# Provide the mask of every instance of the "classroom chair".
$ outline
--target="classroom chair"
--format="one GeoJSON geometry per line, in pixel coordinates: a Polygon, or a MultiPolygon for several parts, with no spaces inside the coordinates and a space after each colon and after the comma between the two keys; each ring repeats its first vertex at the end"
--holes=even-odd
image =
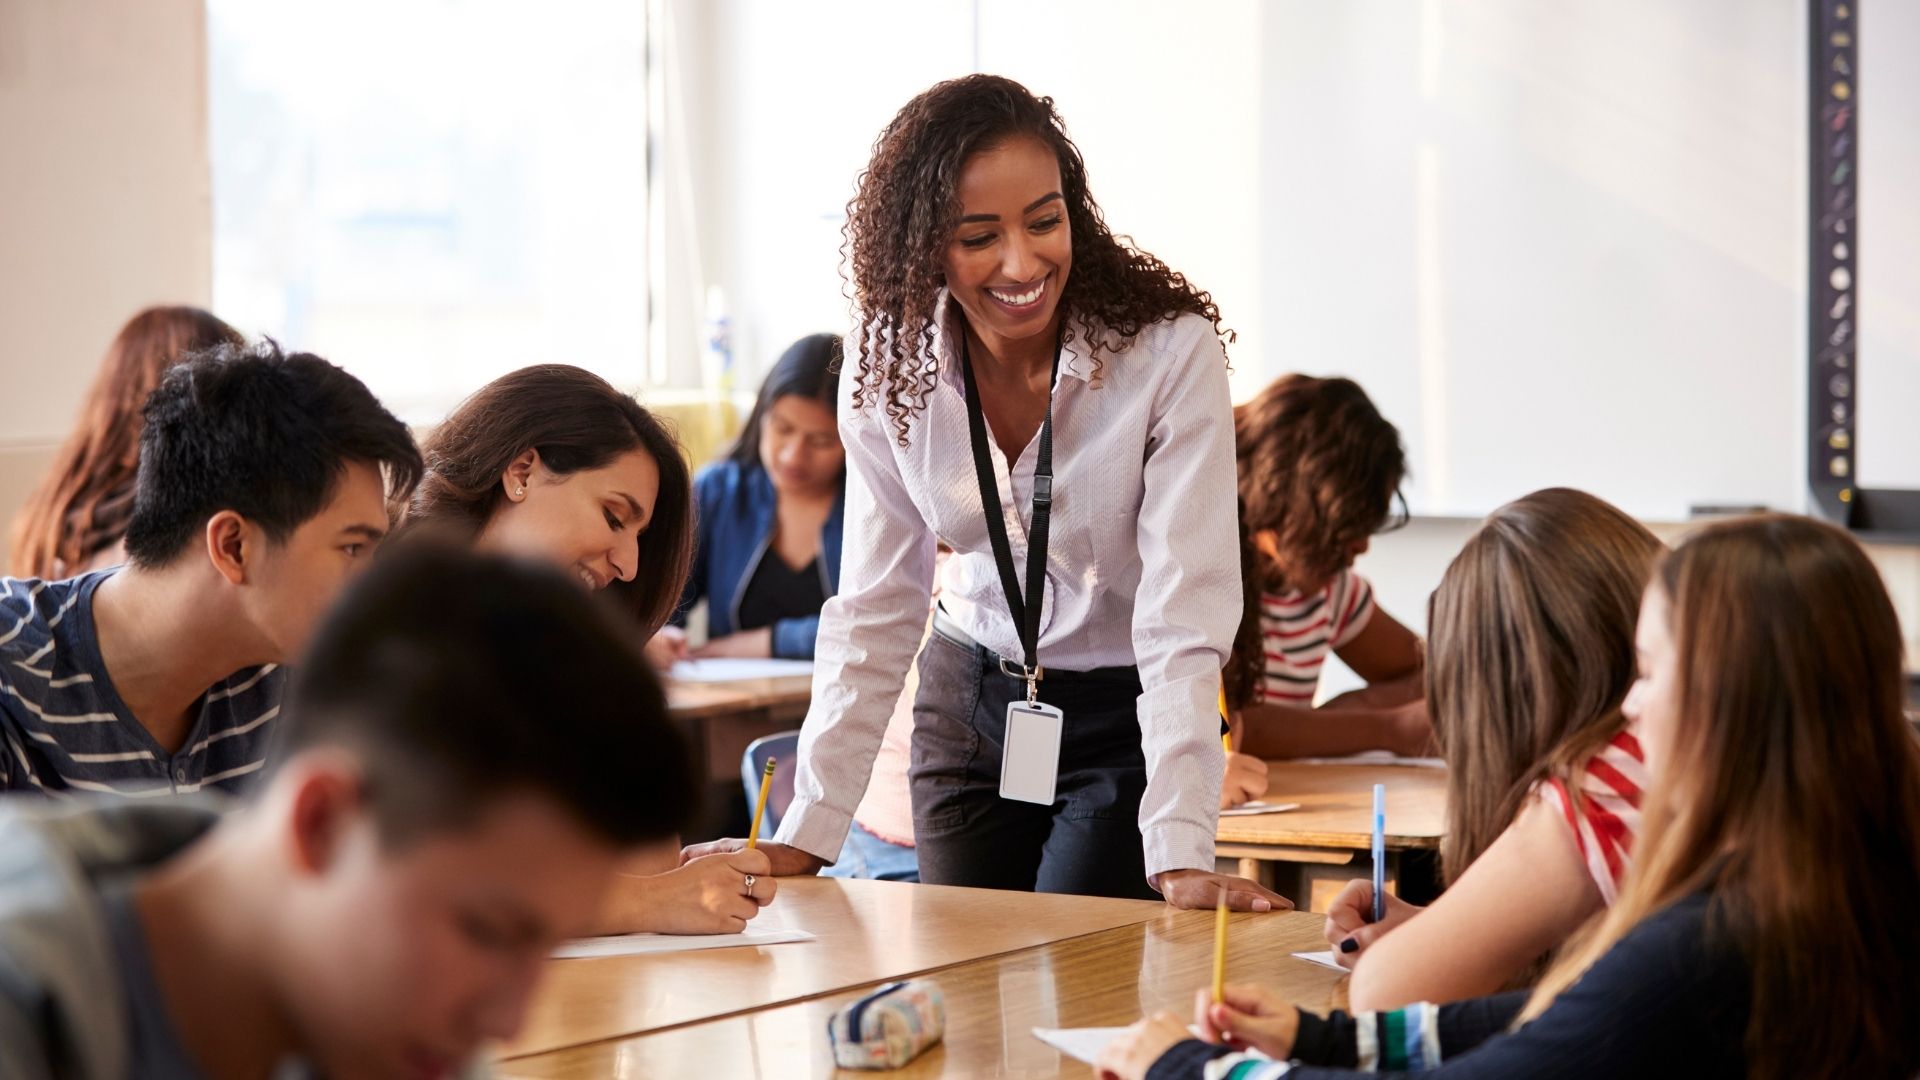
{"type": "Polygon", "coordinates": [[[769,756],[778,759],[761,827],[761,838],[770,837],[778,827],[780,820],[793,798],[795,759],[800,732],[796,730],[762,737],[750,743],[743,754],[741,769],[748,815],[750,819],[759,795],[763,770],[769,756]]]}

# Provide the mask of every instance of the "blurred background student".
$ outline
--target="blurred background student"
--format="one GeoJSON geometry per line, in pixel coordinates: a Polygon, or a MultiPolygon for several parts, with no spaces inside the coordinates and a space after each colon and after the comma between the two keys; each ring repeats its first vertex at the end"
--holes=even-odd
{"type": "Polygon", "coordinates": [[[688,655],[812,659],[821,606],[837,591],[844,507],[845,457],[835,416],[842,342],[837,335],[819,332],[791,344],[766,377],[739,439],[724,458],[703,470],[695,481],[696,541],[692,569],[673,623],[656,637],[652,651],[656,661],[665,664],[688,655]],[[688,611],[703,598],[708,601],[707,643],[689,653],[683,629],[688,611]]]}
{"type": "Polygon", "coordinates": [[[124,562],[123,540],[132,509],[144,404],[166,370],[188,354],[220,344],[245,345],[245,336],[207,311],[186,305],[145,308],[127,322],[113,341],[81,406],[77,425],[56,453],[50,468],[14,519],[7,573],[11,577],[56,580],[124,562]]]}
{"type": "Polygon", "coordinates": [[[1426,753],[1432,732],[1422,694],[1422,645],[1414,633],[1377,606],[1371,584],[1352,569],[1374,535],[1405,522],[1394,506],[1407,468],[1400,434],[1353,380],[1288,373],[1234,411],[1238,491],[1242,523],[1244,612],[1224,681],[1237,715],[1235,747],[1257,758],[1341,756],[1380,748],[1415,757],[1426,753]],[[1334,654],[1369,685],[1314,707],[1323,664],[1334,654]]]}

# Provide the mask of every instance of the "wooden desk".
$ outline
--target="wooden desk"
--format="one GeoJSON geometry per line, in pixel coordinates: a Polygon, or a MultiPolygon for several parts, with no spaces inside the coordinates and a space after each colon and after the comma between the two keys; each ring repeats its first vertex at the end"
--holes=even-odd
{"type": "Polygon", "coordinates": [[[667,681],[670,715],[679,722],[690,740],[705,781],[704,810],[685,838],[694,843],[724,835],[743,835],[747,827],[739,764],[747,746],[757,738],[799,728],[810,703],[811,677],[805,675],[720,682],[667,681]]]}
{"type": "MultiPolygon", "coordinates": [[[[1032,1037],[1031,1028],[1130,1025],[1146,1012],[1163,1008],[1190,1016],[1196,990],[1211,982],[1213,912],[1172,912],[1163,907],[1153,920],[959,965],[934,974],[946,1000],[947,1030],[944,1042],[889,1078],[1088,1076],[1092,1071],[1032,1037]]],[[[497,1076],[522,1080],[570,1080],[574,1078],[695,1076],[708,1080],[866,1075],[835,1072],[825,1031],[830,1013],[865,993],[869,987],[662,1032],[589,1045],[497,1064],[497,1076]]],[[[1234,916],[1229,940],[1228,979],[1263,982],[1310,1009],[1324,1012],[1345,975],[1290,957],[1291,952],[1324,949],[1320,917],[1286,913],[1234,916]]]]}
{"type": "Polygon", "coordinates": [[[721,682],[667,681],[670,714],[685,719],[703,719],[762,710],[790,713],[796,709],[802,717],[810,700],[811,676],[797,675],[721,682]]]}
{"type": "Polygon", "coordinates": [[[554,960],[521,1035],[501,1052],[507,1058],[665,1028],[819,996],[1156,918],[1167,908],[1160,903],[856,880],[783,878],[778,899],[752,926],[806,929],[818,941],[656,956],[554,960]]]}
{"type": "Polygon", "coordinates": [[[1269,885],[1311,910],[1320,911],[1345,879],[1370,874],[1373,784],[1385,783],[1389,885],[1396,886],[1403,852],[1437,850],[1445,826],[1447,777],[1445,770],[1397,765],[1338,765],[1277,761],[1269,763],[1268,801],[1301,803],[1300,809],[1275,814],[1220,818],[1216,848],[1219,857],[1240,859],[1240,873],[1269,885]]]}

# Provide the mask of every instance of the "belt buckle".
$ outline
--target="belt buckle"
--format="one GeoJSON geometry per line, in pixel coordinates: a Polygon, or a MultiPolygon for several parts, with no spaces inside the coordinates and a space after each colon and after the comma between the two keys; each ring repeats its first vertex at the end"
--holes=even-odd
{"type": "Polygon", "coordinates": [[[1037,682],[1044,678],[1044,666],[1036,666],[1030,673],[1024,665],[1005,657],[997,657],[1000,669],[1005,675],[1022,681],[1037,682]]]}

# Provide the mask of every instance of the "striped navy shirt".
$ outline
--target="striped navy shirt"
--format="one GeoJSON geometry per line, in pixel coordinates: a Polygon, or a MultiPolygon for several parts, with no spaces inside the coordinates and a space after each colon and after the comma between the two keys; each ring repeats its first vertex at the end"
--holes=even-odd
{"type": "Polygon", "coordinates": [[[282,696],[284,673],[276,664],[243,669],[211,687],[201,700],[197,719],[179,751],[170,754],[130,712],[115,689],[100,656],[92,614],[93,592],[115,570],[104,570],[57,582],[0,578],[0,734],[6,741],[0,759],[0,790],[36,791],[55,794],[90,790],[140,796],[197,791],[204,787],[237,792],[262,768],[282,696]]]}

